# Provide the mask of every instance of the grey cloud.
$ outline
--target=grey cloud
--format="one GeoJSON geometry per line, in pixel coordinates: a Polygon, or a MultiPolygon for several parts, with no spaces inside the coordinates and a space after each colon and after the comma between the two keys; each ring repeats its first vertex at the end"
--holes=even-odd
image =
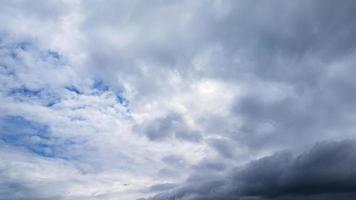
{"type": "Polygon", "coordinates": [[[174,188],[175,187],[178,185],[174,183],[166,183],[164,184],[157,184],[152,186],[147,190],[154,192],[159,192],[174,188]]]}
{"type": "MultiPolygon", "coordinates": [[[[222,119],[222,124],[203,124],[207,133],[220,129],[222,134],[238,140],[252,148],[285,144],[290,146],[296,137],[306,143],[329,137],[326,132],[354,126],[350,121],[354,110],[353,101],[355,84],[351,75],[355,70],[351,67],[355,62],[352,55],[355,45],[353,37],[356,31],[353,19],[355,3],[349,0],[338,2],[327,0],[289,2],[278,0],[267,2],[255,0],[251,1],[227,1],[219,5],[212,2],[206,3],[192,3],[188,1],[155,4],[155,6],[142,3],[119,2],[112,1],[95,8],[91,6],[92,2],[85,2],[87,17],[81,27],[92,41],[87,48],[91,56],[88,65],[92,67],[95,73],[104,78],[110,83],[122,87],[122,82],[130,83],[142,97],[158,94],[165,95],[171,93],[173,86],[168,83],[167,72],[176,71],[188,81],[204,78],[217,79],[233,85],[245,84],[249,92],[256,90],[255,85],[261,84],[257,89],[268,93],[269,88],[265,87],[264,82],[290,87],[294,94],[281,101],[263,102],[264,94],[247,94],[234,108],[235,115],[242,118],[244,123],[241,128],[233,127],[227,131],[222,128],[226,126],[227,120],[222,119]],[[128,38],[132,43],[122,49],[117,49],[111,42],[106,44],[98,30],[104,30],[111,26],[119,26],[121,31],[133,31],[137,38],[128,38]],[[222,49],[210,54],[208,63],[199,72],[192,66],[192,61],[205,50],[214,47],[214,44],[222,49]],[[277,129],[270,135],[260,136],[256,127],[267,121],[273,123],[277,129]],[[181,28],[177,22],[182,11],[189,16],[181,28]],[[350,73],[333,74],[336,65],[341,65],[342,70],[350,73]],[[148,72],[139,65],[140,61],[150,66],[148,72]],[[177,34],[187,29],[190,34],[177,34]],[[127,8],[130,12],[116,12],[127,8]],[[93,30],[93,26],[100,28],[93,30]],[[311,134],[315,138],[308,138],[311,134]]],[[[148,126],[147,137],[155,141],[173,134],[162,129],[168,129],[170,123],[168,119],[160,119],[148,126]]],[[[193,134],[184,135],[188,131],[184,131],[176,135],[184,140],[198,140],[198,138],[190,138],[193,134]]],[[[336,139],[349,137],[346,132],[336,139]]],[[[215,116],[208,115],[207,121],[215,116]]]]}
{"type": "Polygon", "coordinates": [[[174,168],[169,168],[165,167],[167,168],[163,168],[158,171],[158,175],[161,177],[171,178],[178,177],[180,173],[181,172],[174,168]]]}
{"type": "Polygon", "coordinates": [[[220,155],[227,158],[231,158],[233,157],[234,147],[232,143],[225,139],[209,139],[208,142],[210,145],[214,147],[219,154],[222,154],[220,155]]]}
{"type": "Polygon", "coordinates": [[[273,2],[251,1],[243,1],[232,3],[231,12],[223,18],[218,20],[212,26],[211,37],[219,41],[223,44],[225,56],[218,55],[216,59],[217,63],[209,68],[217,77],[249,85],[249,94],[243,97],[236,105],[234,112],[243,119],[244,123],[237,133],[231,133],[231,138],[236,138],[243,143],[247,143],[253,149],[259,146],[293,145],[296,138],[302,143],[313,142],[322,138],[332,137],[349,138],[346,132],[329,136],[331,131],[343,132],[353,126],[354,100],[354,89],[356,85],[350,76],[355,70],[349,66],[355,63],[354,55],[355,49],[354,37],[355,33],[354,10],[356,2],[350,1],[337,2],[333,1],[305,1],[287,2],[278,0],[273,2]],[[294,94],[280,100],[266,101],[263,92],[270,90],[263,84],[259,87],[253,86],[262,82],[275,84],[290,87],[294,94]],[[257,127],[266,122],[275,124],[275,130],[267,135],[260,135],[257,127]],[[220,68],[216,67],[223,60],[228,60],[228,55],[233,57],[235,52],[241,61],[236,64],[229,62],[220,68]]]}
{"type": "Polygon", "coordinates": [[[162,161],[165,163],[171,166],[178,167],[184,167],[186,165],[185,160],[182,156],[176,155],[169,155],[164,157],[163,156],[162,161]]]}
{"type": "Polygon", "coordinates": [[[181,140],[189,141],[194,142],[201,140],[201,136],[199,132],[193,131],[189,128],[184,120],[180,114],[172,112],[173,113],[168,113],[163,117],[157,118],[145,123],[137,128],[147,136],[150,140],[154,141],[158,141],[166,139],[171,137],[181,140]]]}
{"type": "Polygon", "coordinates": [[[163,177],[176,177],[184,173],[184,169],[187,169],[189,165],[188,164],[184,157],[179,155],[174,154],[170,154],[170,155],[165,156],[161,159],[164,164],[162,168],[158,171],[158,174],[163,177]]]}
{"type": "Polygon", "coordinates": [[[4,193],[0,193],[1,197],[0,198],[2,200],[61,200],[66,198],[54,196],[46,197],[42,197],[42,196],[39,191],[29,189],[22,186],[20,186],[15,183],[5,183],[7,184],[2,184],[0,185],[1,189],[4,189],[4,193]]]}
{"type": "Polygon", "coordinates": [[[215,160],[211,159],[207,159],[202,161],[198,164],[193,167],[193,171],[192,172],[187,180],[192,182],[196,181],[197,183],[202,182],[206,180],[213,180],[217,178],[215,177],[225,176],[225,174],[227,170],[225,169],[229,166],[225,163],[224,163],[222,159],[217,159],[215,160]]]}
{"type": "Polygon", "coordinates": [[[2,5],[0,9],[1,11],[1,17],[6,18],[11,16],[12,17],[31,17],[47,21],[48,20],[53,20],[53,21],[57,20],[65,14],[67,9],[68,9],[67,5],[63,4],[59,2],[51,1],[42,1],[32,2],[20,0],[21,1],[14,1],[3,3],[2,1],[2,5]]]}
{"type": "MultiPolygon", "coordinates": [[[[140,109],[152,101],[159,101],[172,96],[177,97],[194,83],[207,79],[242,88],[231,109],[225,113],[195,113],[190,116],[200,129],[196,131],[187,125],[184,114],[171,112],[157,118],[153,117],[141,124],[136,124],[134,131],[140,132],[151,141],[169,142],[170,139],[193,142],[207,142],[207,148],[213,149],[219,154],[217,159],[208,154],[200,163],[190,167],[177,156],[172,155],[156,161],[164,164],[158,174],[162,177],[175,178],[177,174],[192,173],[185,184],[176,187],[169,193],[162,193],[152,199],[292,199],[355,199],[354,141],[334,142],[318,144],[310,151],[295,157],[293,153],[298,152],[317,141],[326,139],[337,140],[354,137],[356,98],[355,63],[356,31],[355,14],[356,2],[352,0],[311,0],[288,1],[281,0],[191,1],[110,1],[100,2],[91,0],[71,4],[42,1],[2,1],[0,9],[1,35],[10,35],[11,40],[21,35],[35,47],[37,42],[47,44],[59,43],[67,38],[51,36],[58,35],[73,36],[69,48],[80,61],[41,72],[54,64],[53,60],[41,67],[35,60],[27,64],[14,62],[6,49],[1,49],[2,59],[0,69],[3,91],[9,90],[18,84],[39,86],[48,85],[60,93],[59,88],[69,85],[84,84],[90,79],[101,80],[116,91],[121,91],[130,103],[130,111],[139,115],[140,109]],[[243,158],[248,158],[288,147],[292,153],[278,153],[251,163],[230,173],[225,171],[243,160],[235,157],[241,148],[248,147],[243,158]],[[171,80],[171,74],[175,74],[181,81],[175,82],[171,80]],[[10,66],[22,78],[7,71],[10,66]],[[225,139],[206,139],[218,135],[225,139]],[[41,27],[41,31],[30,31],[34,27],[41,27]]],[[[104,153],[88,159],[117,167],[116,163],[140,162],[142,154],[131,159],[124,156],[113,156],[113,150],[109,149],[104,153]]],[[[31,188],[11,182],[0,185],[0,195],[5,196],[18,189],[30,199],[31,188]]],[[[153,192],[163,191],[176,185],[157,184],[149,189],[153,192]]],[[[33,55],[18,48],[18,53],[22,53],[29,58],[33,55]]],[[[119,149],[131,156],[131,149],[119,149]]],[[[49,100],[51,94],[45,93],[42,98],[49,100]]],[[[121,141],[121,135],[111,141],[121,141]]],[[[66,52],[58,52],[64,59],[66,52]]]]}
{"type": "MultiPolygon", "coordinates": [[[[41,183],[35,182],[30,183],[22,180],[9,180],[5,178],[3,174],[0,174],[2,178],[0,182],[0,200],[51,200],[49,199],[57,200],[64,199],[63,194],[57,193],[56,188],[52,188],[45,186],[52,183],[45,182],[41,183]],[[40,188],[46,189],[48,191],[42,191],[40,188]]],[[[58,185],[57,185],[57,187],[62,187],[58,185]]]]}
{"type": "Polygon", "coordinates": [[[212,180],[189,181],[173,190],[159,194],[151,199],[157,200],[164,199],[183,199],[187,200],[210,199],[223,199],[227,200],[238,199],[331,199],[338,197],[342,199],[352,199],[355,197],[356,179],[356,157],[354,153],[356,149],[356,140],[346,140],[338,142],[322,142],[318,143],[311,149],[297,156],[287,152],[282,152],[250,162],[246,166],[235,169],[232,173],[225,177],[216,178],[212,180]]]}
{"type": "MultiPolygon", "coordinates": [[[[257,1],[228,1],[223,6],[227,11],[220,16],[215,12],[213,4],[198,4],[195,12],[184,9],[193,16],[186,26],[190,28],[188,34],[176,35],[169,25],[178,23],[170,18],[154,18],[154,11],[171,11],[173,15],[187,7],[188,3],[174,4],[165,4],[157,10],[150,6],[138,15],[141,5],[135,5],[130,15],[117,19],[125,19],[147,33],[147,37],[141,37],[133,42],[130,51],[120,52],[124,62],[108,59],[119,53],[113,51],[105,52],[108,56],[105,65],[126,73],[119,73],[119,77],[131,81],[143,96],[157,93],[164,94],[170,88],[163,76],[171,70],[176,70],[188,80],[198,80],[203,77],[222,81],[229,84],[246,86],[247,93],[237,100],[229,118],[241,119],[241,126],[229,125],[227,119],[217,119],[208,114],[204,116],[206,124],[201,124],[206,129],[203,135],[217,132],[227,138],[247,146],[252,153],[272,149],[289,148],[300,150],[316,141],[324,139],[342,139],[352,137],[354,124],[355,100],[354,90],[356,86],[353,76],[354,72],[355,30],[355,2],[350,0],[340,2],[319,0],[313,1],[304,0],[295,2],[278,0],[265,2],[257,1]],[[209,55],[209,60],[200,71],[193,68],[190,62],[205,50],[215,46],[222,48],[209,55]],[[271,89],[281,86],[291,91],[281,91],[285,96],[269,101],[267,95],[276,96],[271,89]],[[145,75],[134,61],[143,60],[151,65],[149,76],[145,75]],[[154,30],[159,30],[162,35],[162,41],[154,40],[154,30]],[[260,127],[270,124],[272,129],[262,135],[260,127]],[[152,21],[162,25],[158,28],[152,21]]],[[[156,141],[177,136],[173,130],[181,130],[179,117],[165,116],[145,126],[144,134],[151,140],[156,141]]],[[[229,157],[235,149],[216,141],[210,143],[222,156],[229,157]]],[[[110,20],[116,20],[113,9],[122,7],[118,5],[107,9],[113,16],[108,15],[110,20]]],[[[206,174],[212,171],[202,169],[206,174]]],[[[163,16],[165,12],[156,12],[163,16]]],[[[114,24],[123,24],[117,20],[114,24]]],[[[112,76],[112,69],[108,75],[112,76]]]]}
{"type": "MultiPolygon", "coordinates": [[[[253,147],[274,145],[278,143],[282,144],[286,142],[290,145],[294,146],[294,140],[309,142],[313,142],[322,138],[333,137],[337,139],[350,137],[350,132],[346,130],[353,126],[353,114],[355,110],[353,99],[354,99],[353,89],[356,85],[347,74],[342,73],[337,75],[320,75],[318,78],[318,84],[302,91],[294,90],[295,94],[278,100],[271,101],[265,100],[262,94],[253,94],[242,97],[236,104],[234,108],[236,115],[241,116],[244,122],[242,126],[238,129],[239,134],[231,136],[253,147]],[[265,123],[269,123],[273,124],[274,128],[269,134],[261,135],[258,127],[265,123]],[[343,133],[330,136],[331,132],[339,131],[344,129],[343,133]]],[[[338,69],[349,71],[348,63],[338,65],[338,69]]],[[[298,87],[298,84],[291,87],[298,87]]]]}
{"type": "Polygon", "coordinates": [[[343,54],[354,48],[353,37],[352,33],[356,31],[352,19],[356,14],[352,11],[356,4],[351,0],[346,0],[340,3],[331,0],[323,1],[319,0],[311,2],[305,0],[294,2],[288,2],[280,0],[276,0],[271,2],[266,2],[258,1],[233,1],[230,5],[230,12],[222,18],[213,21],[212,26],[220,27],[209,33],[213,38],[224,43],[224,47],[230,47],[230,50],[234,50],[243,46],[253,48],[256,58],[264,58],[268,59],[280,55],[287,56],[292,59],[295,56],[299,57],[310,53],[318,55],[325,53],[328,55],[338,56],[343,54]],[[352,41],[351,43],[346,41],[352,41]]]}

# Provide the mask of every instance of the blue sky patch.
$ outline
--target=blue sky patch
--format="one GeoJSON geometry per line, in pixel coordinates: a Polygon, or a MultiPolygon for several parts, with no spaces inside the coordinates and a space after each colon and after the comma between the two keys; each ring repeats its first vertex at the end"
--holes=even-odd
{"type": "Polygon", "coordinates": [[[39,97],[41,95],[41,91],[43,90],[40,89],[34,90],[24,87],[20,87],[22,88],[16,88],[11,90],[9,94],[9,95],[13,96],[15,95],[27,97],[39,97]]]}
{"type": "MultiPolygon", "coordinates": [[[[96,91],[94,92],[98,92],[100,93],[105,92],[111,90],[112,92],[112,88],[110,88],[110,86],[106,84],[101,80],[95,80],[92,89],[96,91]]],[[[128,101],[124,96],[123,92],[120,90],[116,92],[115,93],[116,101],[122,105],[124,106],[128,106],[128,101]]]]}
{"type": "Polygon", "coordinates": [[[118,102],[122,105],[126,107],[128,106],[129,102],[124,96],[122,92],[117,92],[116,94],[116,98],[117,102],[118,102]]]}
{"type": "Polygon", "coordinates": [[[51,156],[51,150],[49,147],[48,143],[50,139],[50,134],[48,126],[35,122],[26,119],[20,116],[7,116],[0,119],[0,139],[7,144],[14,146],[21,147],[40,155],[47,156],[51,156]]]}
{"type": "Polygon", "coordinates": [[[15,74],[14,71],[14,69],[10,69],[7,65],[3,64],[0,64],[0,74],[3,75],[11,76],[15,74]]]}
{"type": "Polygon", "coordinates": [[[32,44],[31,43],[27,41],[22,41],[24,42],[20,42],[15,45],[17,47],[15,48],[20,48],[20,49],[25,51],[29,50],[32,46],[32,44]]]}
{"type": "Polygon", "coordinates": [[[59,155],[66,155],[63,153],[68,146],[73,144],[73,142],[67,139],[65,140],[56,138],[51,135],[50,130],[48,126],[40,123],[28,120],[21,116],[7,116],[0,118],[0,140],[5,143],[12,146],[20,148],[41,156],[48,157],[62,157],[59,155]]]}
{"type": "Polygon", "coordinates": [[[62,57],[61,56],[58,52],[52,50],[48,50],[47,53],[48,56],[54,58],[58,60],[62,57]]]}
{"type": "Polygon", "coordinates": [[[8,94],[8,96],[12,96],[15,100],[23,102],[36,102],[48,107],[50,107],[61,101],[61,98],[55,93],[45,88],[37,89],[30,89],[24,86],[23,87],[11,89],[8,94]]]}
{"type": "Polygon", "coordinates": [[[82,94],[82,93],[78,88],[73,85],[72,85],[65,87],[66,89],[77,94],[82,94]]]}
{"type": "Polygon", "coordinates": [[[48,50],[40,53],[40,57],[43,61],[48,62],[54,65],[52,66],[54,67],[59,65],[60,66],[64,65],[65,61],[64,63],[63,57],[59,52],[52,50],[48,50]]]}
{"type": "Polygon", "coordinates": [[[110,89],[109,86],[102,81],[100,80],[96,80],[93,85],[92,88],[95,90],[102,92],[108,91],[110,89]]]}

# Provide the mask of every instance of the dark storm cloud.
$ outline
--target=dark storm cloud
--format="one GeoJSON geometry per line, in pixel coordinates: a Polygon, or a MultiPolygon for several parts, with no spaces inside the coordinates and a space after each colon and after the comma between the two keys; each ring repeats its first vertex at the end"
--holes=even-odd
{"type": "Polygon", "coordinates": [[[356,194],[356,140],[346,140],[338,142],[324,142],[318,143],[311,149],[297,156],[287,152],[282,152],[250,162],[244,167],[235,169],[232,173],[225,177],[221,177],[201,180],[192,180],[175,189],[168,192],[162,193],[151,199],[155,200],[184,199],[184,200],[217,199],[221,200],[244,199],[331,199],[338,197],[341,199],[353,199],[356,194]]]}

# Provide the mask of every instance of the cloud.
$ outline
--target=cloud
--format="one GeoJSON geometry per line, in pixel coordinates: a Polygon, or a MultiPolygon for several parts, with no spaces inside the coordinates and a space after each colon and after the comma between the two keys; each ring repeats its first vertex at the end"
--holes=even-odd
{"type": "MultiPolygon", "coordinates": [[[[269,1],[251,0],[221,1],[217,0],[199,1],[121,1],[71,0],[30,2],[25,0],[0,2],[0,136],[4,148],[0,148],[3,174],[6,179],[0,186],[0,196],[15,194],[17,190],[23,192],[11,198],[22,198],[33,193],[35,198],[93,199],[133,199],[153,195],[174,187],[173,192],[157,195],[164,199],[176,194],[180,198],[194,199],[207,198],[218,199],[219,195],[228,194],[247,199],[269,198],[290,199],[325,199],[333,195],[334,199],[351,198],[345,188],[334,187],[333,194],[324,194],[325,187],[329,187],[326,177],[320,179],[320,187],[315,194],[306,193],[304,180],[318,179],[325,171],[307,169],[304,162],[317,166],[317,161],[299,161],[297,154],[304,159],[320,158],[322,163],[327,162],[323,153],[300,153],[318,141],[337,141],[355,138],[355,45],[355,2],[351,0],[336,2],[331,0],[269,1]],[[296,169],[300,164],[303,172],[312,174],[307,176],[296,169]],[[287,148],[291,154],[276,153],[287,148]],[[45,194],[40,188],[49,185],[45,194]],[[261,185],[253,185],[253,180],[259,181],[261,185]],[[277,181],[269,176],[280,177],[277,181]],[[50,188],[59,183],[59,188],[50,188]],[[274,190],[268,189],[277,184],[274,190]]],[[[317,145],[316,151],[324,152],[323,147],[347,156],[340,146],[350,147],[351,141],[317,145]]],[[[329,171],[333,180],[336,168],[329,171]]]]}
{"type": "Polygon", "coordinates": [[[233,149],[234,149],[232,145],[227,141],[223,139],[210,139],[209,142],[217,151],[218,152],[224,157],[230,158],[233,157],[233,149]]]}
{"type": "Polygon", "coordinates": [[[199,132],[192,130],[186,124],[182,118],[182,116],[177,113],[168,113],[167,115],[161,118],[156,119],[151,122],[146,122],[148,123],[138,126],[142,128],[144,133],[149,139],[154,141],[158,140],[162,140],[166,138],[173,137],[180,140],[184,140],[188,141],[197,142],[201,139],[201,136],[199,132]]]}
{"type": "Polygon", "coordinates": [[[356,142],[353,140],[346,140],[338,142],[324,142],[318,143],[311,149],[299,155],[295,156],[287,152],[276,153],[271,156],[266,157],[253,161],[242,167],[234,169],[229,175],[223,178],[219,177],[211,180],[196,180],[186,182],[172,190],[159,194],[151,199],[159,200],[162,199],[189,199],[193,200],[202,199],[333,199],[339,196],[342,199],[351,199],[355,196],[354,189],[356,187],[355,152],[356,142]]]}

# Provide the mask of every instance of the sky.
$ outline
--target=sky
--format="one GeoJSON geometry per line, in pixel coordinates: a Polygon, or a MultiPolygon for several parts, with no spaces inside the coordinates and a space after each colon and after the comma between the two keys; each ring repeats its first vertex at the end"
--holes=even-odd
{"type": "Polygon", "coordinates": [[[352,0],[268,0],[182,0],[178,1],[108,0],[0,0],[0,200],[332,200],[356,200],[356,23],[356,1],[352,0]]]}

